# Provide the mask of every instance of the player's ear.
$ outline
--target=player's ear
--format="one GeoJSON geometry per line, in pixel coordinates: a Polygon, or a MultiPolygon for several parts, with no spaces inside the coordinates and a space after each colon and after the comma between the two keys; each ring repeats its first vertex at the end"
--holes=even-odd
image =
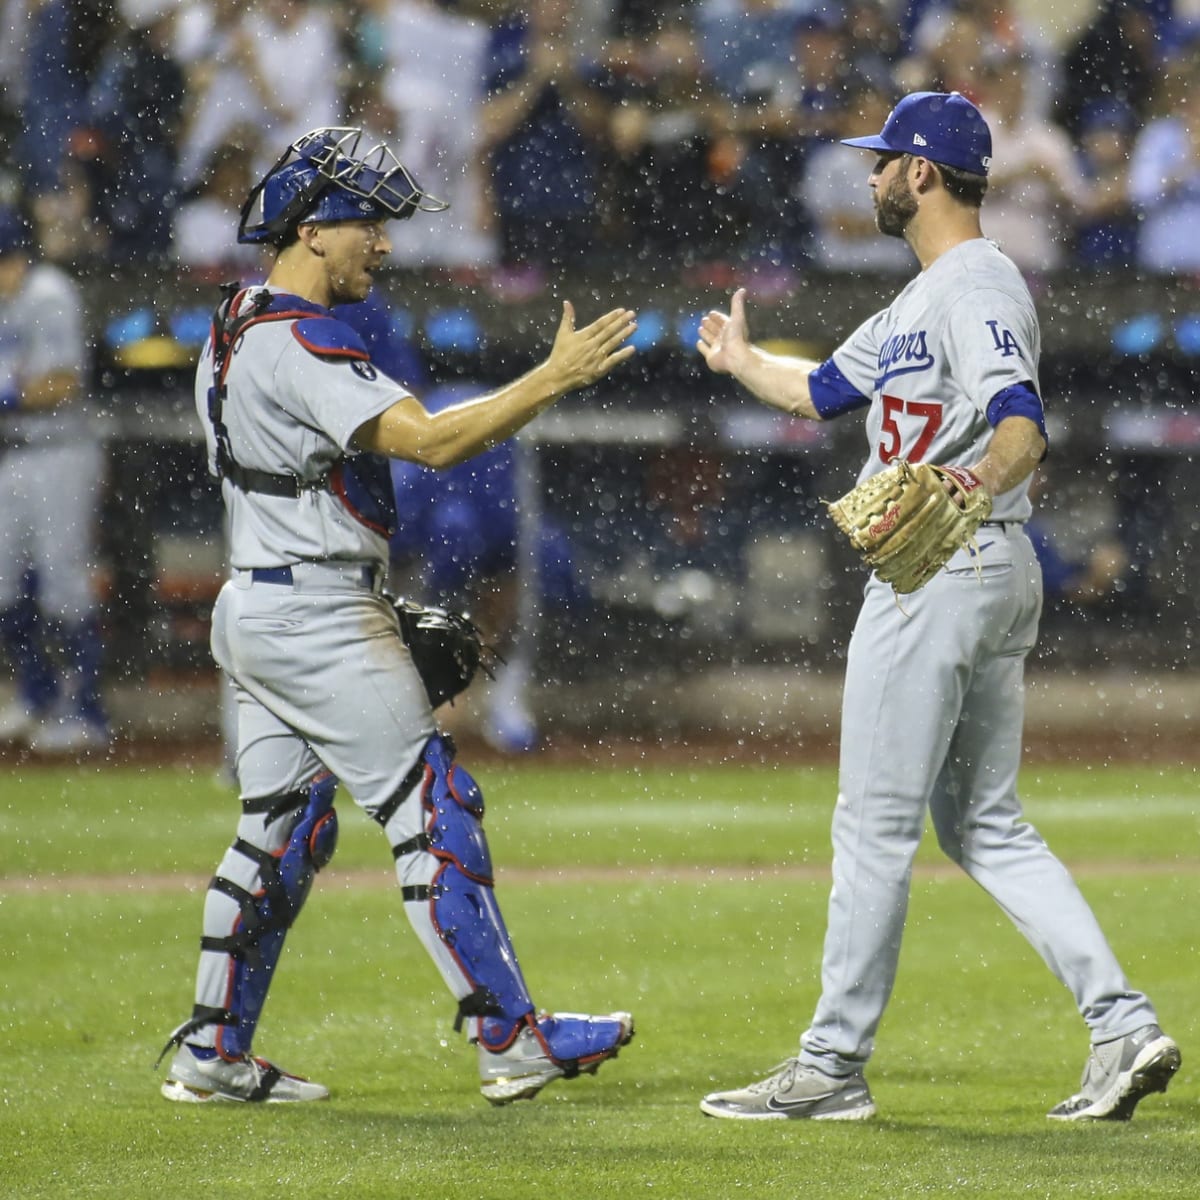
{"type": "Polygon", "coordinates": [[[297,226],[297,237],[315,256],[324,256],[325,251],[320,236],[322,227],[315,223],[307,223],[297,226]]]}

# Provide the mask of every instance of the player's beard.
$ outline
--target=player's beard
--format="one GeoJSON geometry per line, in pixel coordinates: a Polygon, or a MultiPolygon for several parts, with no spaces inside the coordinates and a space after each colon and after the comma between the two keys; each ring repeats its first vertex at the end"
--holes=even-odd
{"type": "Polygon", "coordinates": [[[332,304],[347,304],[360,302],[366,299],[370,292],[373,284],[371,276],[360,270],[352,273],[348,270],[344,270],[330,280],[333,299],[332,304]]]}
{"type": "Polygon", "coordinates": [[[898,173],[881,196],[877,192],[875,217],[878,230],[886,236],[903,238],[911,221],[918,211],[918,203],[905,175],[898,173]]]}

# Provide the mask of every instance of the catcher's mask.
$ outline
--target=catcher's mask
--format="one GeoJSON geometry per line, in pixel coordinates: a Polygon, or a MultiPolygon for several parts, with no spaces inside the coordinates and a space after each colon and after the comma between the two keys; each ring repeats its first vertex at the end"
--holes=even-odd
{"type": "Polygon", "coordinates": [[[294,142],[253,189],[242,207],[237,242],[283,244],[301,222],[406,219],[416,211],[435,212],[446,210],[448,204],[423,191],[389,147],[381,142],[360,154],[358,147],[364,133],[360,128],[326,127],[313,130],[294,142]]]}

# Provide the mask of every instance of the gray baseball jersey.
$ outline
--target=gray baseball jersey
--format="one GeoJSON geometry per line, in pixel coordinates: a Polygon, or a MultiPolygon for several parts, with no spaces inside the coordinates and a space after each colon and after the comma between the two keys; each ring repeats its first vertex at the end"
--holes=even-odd
{"type": "MultiPolygon", "coordinates": [[[[350,441],[357,428],[410,393],[367,361],[316,352],[294,320],[258,324],[231,348],[222,413],[234,455],[240,466],[314,482],[324,476],[350,448],[350,441]]],[[[299,499],[243,490],[226,480],[222,489],[228,517],[229,560],[238,569],[279,566],[302,561],[342,561],[386,565],[389,557],[386,537],[357,518],[333,489],[306,490],[299,499]]],[[[213,383],[213,345],[209,341],[196,374],[195,400],[206,437],[210,467],[215,466],[217,449],[213,426],[208,413],[208,392],[213,383]]],[[[254,289],[243,296],[243,311],[261,289],[254,289]]]]}
{"type": "MultiPolygon", "coordinates": [[[[858,481],[883,470],[895,458],[967,467],[980,459],[992,434],[987,407],[1004,389],[1028,383],[1036,387],[1041,345],[1039,327],[1033,300],[1016,266],[989,241],[974,238],[944,254],[908,284],[887,308],[863,323],[832,356],[837,367],[863,396],[872,398],[865,426],[870,451],[858,481]]],[[[1027,480],[994,500],[993,520],[1026,520],[1031,513],[1027,480]]]]}
{"type": "MultiPolygon", "coordinates": [[[[37,571],[39,604],[43,612],[73,624],[88,616],[94,604],[90,578],[94,554],[94,535],[103,467],[103,447],[91,434],[79,397],[40,411],[17,410],[0,413],[0,611],[16,603],[25,571],[32,567],[37,571]]],[[[71,371],[82,377],[86,357],[82,303],[77,286],[62,270],[50,264],[33,264],[14,297],[0,301],[0,393],[22,393],[31,382],[57,371],[71,371]]]]}
{"type": "MultiPolygon", "coordinates": [[[[64,272],[49,263],[32,264],[19,291],[9,300],[0,300],[0,395],[12,388],[19,391],[30,381],[57,371],[70,370],[82,375],[85,364],[85,345],[82,304],[77,286],[64,272]]],[[[78,404],[67,403],[50,410],[0,413],[0,437],[9,442],[43,443],[78,439],[86,433],[86,422],[78,404]]]]}

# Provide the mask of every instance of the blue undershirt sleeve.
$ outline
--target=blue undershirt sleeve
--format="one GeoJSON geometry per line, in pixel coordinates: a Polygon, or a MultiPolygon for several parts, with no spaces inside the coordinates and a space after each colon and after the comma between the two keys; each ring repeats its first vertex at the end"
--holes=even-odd
{"type": "Polygon", "coordinates": [[[1034,387],[1028,383],[1022,383],[1005,388],[994,395],[988,405],[986,413],[988,422],[994,427],[1007,417],[1020,416],[1030,419],[1037,425],[1044,438],[1048,439],[1045,423],[1044,408],[1040,397],[1034,387]]]}
{"type": "Polygon", "coordinates": [[[830,358],[816,367],[809,375],[809,388],[813,406],[822,419],[829,419],[853,410],[869,406],[871,399],[858,391],[830,358]]]}

